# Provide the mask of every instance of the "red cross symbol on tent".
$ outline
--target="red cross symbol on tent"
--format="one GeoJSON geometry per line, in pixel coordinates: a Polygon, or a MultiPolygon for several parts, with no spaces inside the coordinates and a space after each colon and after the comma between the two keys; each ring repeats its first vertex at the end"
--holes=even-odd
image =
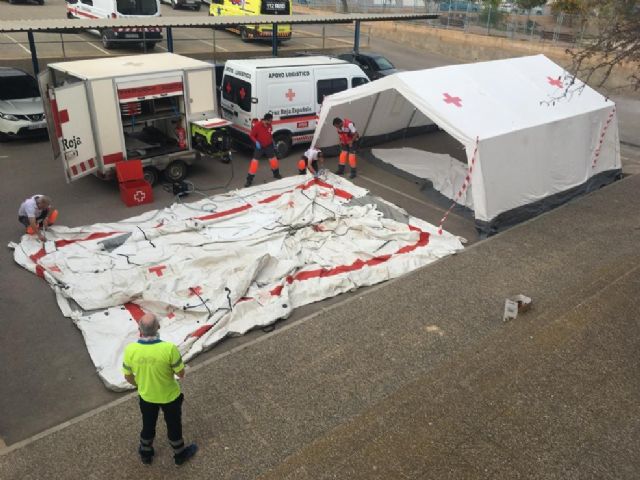
{"type": "Polygon", "coordinates": [[[141,190],[139,190],[134,193],[133,198],[137,203],[139,203],[143,202],[146,196],[145,192],[141,190]]]}
{"type": "Polygon", "coordinates": [[[462,101],[460,97],[453,97],[449,94],[447,93],[443,93],[444,97],[444,102],[448,104],[453,104],[457,107],[462,107],[462,101]]]}
{"type": "Polygon", "coordinates": [[[239,91],[239,95],[241,100],[243,100],[246,94],[246,92],[244,88],[241,88],[239,91]]]}
{"type": "Polygon", "coordinates": [[[287,97],[290,102],[291,102],[296,95],[294,91],[293,91],[290,87],[286,93],[285,92],[285,97],[287,97]]]}
{"type": "Polygon", "coordinates": [[[555,79],[551,77],[548,76],[547,79],[549,84],[553,86],[555,86],[562,89],[563,85],[562,81],[559,77],[555,79]]]}
{"type": "Polygon", "coordinates": [[[228,95],[229,94],[231,93],[232,86],[231,88],[230,82],[227,82],[226,87],[225,85],[225,89],[228,95]]]}

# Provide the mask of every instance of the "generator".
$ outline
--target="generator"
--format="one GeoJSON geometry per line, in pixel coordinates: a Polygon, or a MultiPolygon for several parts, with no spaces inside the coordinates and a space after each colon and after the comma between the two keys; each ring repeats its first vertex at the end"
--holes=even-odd
{"type": "Polygon", "coordinates": [[[194,121],[190,123],[191,135],[193,148],[211,157],[220,159],[224,163],[229,163],[231,160],[231,144],[230,127],[233,122],[219,118],[209,118],[209,119],[194,121]]]}

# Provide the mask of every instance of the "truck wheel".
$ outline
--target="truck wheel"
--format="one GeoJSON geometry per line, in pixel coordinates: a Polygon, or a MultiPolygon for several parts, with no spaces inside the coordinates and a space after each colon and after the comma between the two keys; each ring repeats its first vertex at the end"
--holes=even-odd
{"type": "Polygon", "coordinates": [[[178,9],[179,7],[177,0],[171,0],[171,8],[174,10],[178,9]]]}
{"type": "Polygon", "coordinates": [[[143,168],[143,174],[144,180],[152,186],[153,186],[158,182],[159,178],[159,173],[158,171],[155,167],[149,166],[143,168]]]}
{"type": "Polygon", "coordinates": [[[240,33],[241,39],[244,42],[249,42],[250,40],[249,34],[246,28],[245,27],[241,27],[240,33]]]}
{"type": "Polygon", "coordinates": [[[0,142],[6,142],[10,140],[10,136],[2,132],[0,132],[0,142]]]}
{"type": "Polygon", "coordinates": [[[145,44],[147,50],[151,50],[155,49],[156,43],[158,42],[146,42],[146,46],[145,44]]]}
{"type": "Polygon", "coordinates": [[[163,173],[165,178],[169,181],[174,182],[178,182],[182,180],[186,177],[187,173],[187,166],[182,160],[177,160],[170,163],[163,173]]]}
{"type": "Polygon", "coordinates": [[[201,7],[201,6],[202,5],[198,4],[194,6],[193,9],[193,10],[197,12],[200,11],[201,7]]]}
{"type": "Polygon", "coordinates": [[[292,140],[290,134],[278,134],[274,136],[274,147],[276,154],[278,158],[285,158],[290,153],[292,144],[292,140]]]}
{"type": "Polygon", "coordinates": [[[225,164],[229,164],[230,163],[232,159],[231,152],[228,152],[224,154],[223,155],[221,158],[221,162],[225,164]]]}
{"type": "Polygon", "coordinates": [[[114,48],[114,44],[113,33],[112,33],[108,31],[104,31],[101,33],[101,37],[102,43],[105,49],[110,49],[114,48]]]}

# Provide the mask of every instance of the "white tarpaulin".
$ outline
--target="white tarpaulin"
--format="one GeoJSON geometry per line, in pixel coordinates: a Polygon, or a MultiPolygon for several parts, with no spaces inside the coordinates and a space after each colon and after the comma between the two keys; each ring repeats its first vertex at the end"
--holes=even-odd
{"type": "Polygon", "coordinates": [[[346,117],[353,121],[363,137],[383,136],[419,125],[436,124],[464,145],[469,166],[477,149],[472,176],[474,214],[478,225],[491,223],[501,214],[544,201],[553,196],[587,184],[594,177],[593,189],[616,178],[621,170],[617,121],[613,102],[577,80],[566,95],[565,88],[571,77],[564,69],[542,55],[532,56],[398,73],[361,86],[331,95],[324,100],[313,142],[316,147],[325,147],[337,144],[337,135],[332,123],[333,117],[346,117]]]}
{"type": "Polygon", "coordinates": [[[464,190],[460,196],[457,195],[464,183],[467,172],[466,166],[456,159],[446,154],[439,154],[406,147],[399,149],[373,149],[372,154],[381,161],[401,170],[405,171],[416,177],[427,180],[432,184],[434,189],[443,195],[459,204],[468,208],[473,209],[472,187],[464,190]]]}
{"type": "Polygon", "coordinates": [[[447,233],[438,235],[434,226],[410,216],[383,200],[369,197],[367,191],[337,176],[328,173],[324,179],[296,176],[260,186],[215,196],[191,204],[177,204],[116,223],[97,224],[75,228],[57,226],[47,231],[48,239],[55,242],[55,248],[46,248],[32,236],[24,236],[19,244],[13,245],[15,262],[46,279],[55,292],[62,312],[73,320],[83,333],[90,355],[101,378],[108,387],[116,390],[129,388],[120,371],[124,347],[138,337],[137,324],[143,309],[155,313],[161,321],[161,338],[176,343],[187,361],[228,335],[239,335],[256,326],[264,326],[286,317],[297,307],[364,286],[371,285],[396,277],[462,249],[459,239],[447,233]],[[387,208],[401,212],[396,221],[381,212],[387,208]]]}

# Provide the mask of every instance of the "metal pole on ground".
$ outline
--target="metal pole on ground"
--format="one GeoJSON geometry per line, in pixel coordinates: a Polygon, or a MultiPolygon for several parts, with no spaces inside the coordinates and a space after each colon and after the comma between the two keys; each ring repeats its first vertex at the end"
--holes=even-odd
{"type": "Polygon", "coordinates": [[[354,45],[354,49],[353,49],[356,54],[359,52],[360,34],[360,20],[356,20],[355,23],[354,45]]]}
{"type": "Polygon", "coordinates": [[[173,42],[172,28],[167,26],[166,30],[167,50],[172,53],[173,53],[174,49],[173,42]]]}
{"type": "Polygon", "coordinates": [[[36,46],[34,38],[33,31],[29,30],[28,32],[28,39],[30,48],[32,64],[34,73],[34,75],[39,75],[39,66],[37,57],[37,53],[36,46]]]}

